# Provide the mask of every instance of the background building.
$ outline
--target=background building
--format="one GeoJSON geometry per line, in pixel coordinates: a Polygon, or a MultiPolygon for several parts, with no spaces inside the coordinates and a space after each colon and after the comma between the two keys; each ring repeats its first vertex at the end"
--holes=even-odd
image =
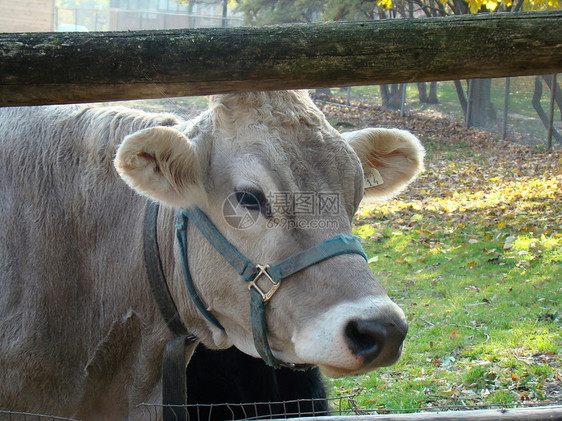
{"type": "Polygon", "coordinates": [[[52,0],[0,0],[0,32],[83,31],[106,31],[172,29],[203,27],[241,26],[243,21],[241,16],[233,14],[232,10],[225,8],[225,3],[221,0],[214,2],[199,2],[193,1],[187,4],[181,4],[173,0],[107,0],[103,1],[89,0],[76,1],[52,0]]]}
{"type": "Polygon", "coordinates": [[[0,0],[0,32],[31,32],[52,31],[54,27],[54,16],[55,0],[0,0]]]}

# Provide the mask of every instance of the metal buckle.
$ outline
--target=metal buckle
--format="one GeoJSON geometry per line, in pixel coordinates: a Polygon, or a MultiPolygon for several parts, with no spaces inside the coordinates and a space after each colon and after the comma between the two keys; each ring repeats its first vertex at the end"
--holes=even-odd
{"type": "Polygon", "coordinates": [[[268,301],[272,297],[279,287],[281,283],[276,283],[271,277],[267,271],[270,265],[259,265],[259,264],[255,266],[259,271],[255,278],[250,282],[248,286],[248,290],[254,288],[262,297],[264,303],[268,301]],[[257,284],[257,282],[262,275],[264,275],[271,282],[272,286],[270,290],[266,294],[257,284]]]}

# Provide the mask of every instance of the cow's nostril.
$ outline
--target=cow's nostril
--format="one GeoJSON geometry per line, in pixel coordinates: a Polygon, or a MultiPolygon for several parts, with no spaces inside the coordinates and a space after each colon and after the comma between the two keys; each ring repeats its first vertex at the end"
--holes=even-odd
{"type": "Polygon", "coordinates": [[[401,346],[407,331],[407,324],[404,320],[397,323],[377,319],[365,320],[357,319],[349,321],[345,329],[345,340],[351,351],[355,354],[363,358],[364,364],[368,365],[378,359],[376,365],[387,365],[391,364],[397,360],[401,352],[401,346]]]}
{"type": "Polygon", "coordinates": [[[348,345],[353,353],[362,357],[366,360],[373,360],[382,348],[384,346],[385,338],[384,326],[373,320],[353,320],[347,323],[345,330],[345,338],[348,345]]]}

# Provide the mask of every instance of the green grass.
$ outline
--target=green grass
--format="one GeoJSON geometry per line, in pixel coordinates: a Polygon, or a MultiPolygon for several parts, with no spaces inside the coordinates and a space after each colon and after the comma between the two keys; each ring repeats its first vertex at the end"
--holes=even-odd
{"type": "Polygon", "coordinates": [[[405,310],[410,326],[402,358],[395,366],[381,369],[367,375],[348,379],[329,380],[334,395],[358,394],[355,399],[360,408],[406,409],[456,404],[469,405],[494,404],[511,405],[532,400],[542,401],[548,398],[548,387],[554,382],[560,386],[562,375],[560,360],[562,348],[562,178],[560,171],[553,173],[531,168],[530,161],[545,159],[540,156],[527,156],[521,163],[500,148],[484,149],[465,144],[437,145],[428,141],[428,170],[407,193],[388,203],[363,206],[356,217],[355,234],[361,236],[374,273],[382,281],[391,297],[405,310]],[[481,164],[489,161],[496,164],[487,168],[481,164]]]}

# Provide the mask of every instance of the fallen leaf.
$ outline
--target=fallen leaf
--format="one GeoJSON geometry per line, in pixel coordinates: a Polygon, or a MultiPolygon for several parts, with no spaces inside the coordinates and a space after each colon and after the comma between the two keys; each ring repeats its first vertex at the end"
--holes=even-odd
{"type": "Polygon", "coordinates": [[[512,249],[517,238],[516,236],[512,235],[506,238],[504,243],[503,248],[504,251],[508,251],[512,249]]]}

